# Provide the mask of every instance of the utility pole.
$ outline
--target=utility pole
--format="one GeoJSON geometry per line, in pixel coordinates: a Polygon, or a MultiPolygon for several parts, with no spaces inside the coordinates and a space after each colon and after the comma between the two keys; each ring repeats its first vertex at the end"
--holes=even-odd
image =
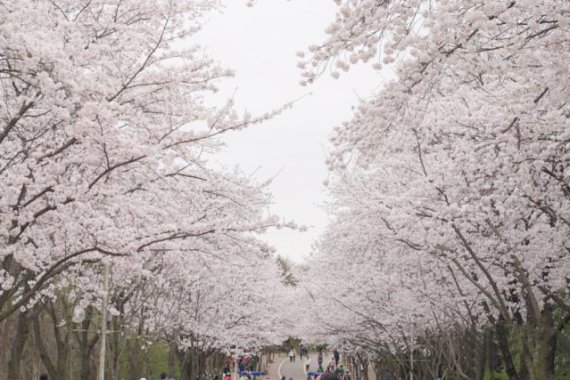
{"type": "Polygon", "coordinates": [[[107,324],[107,316],[109,297],[109,269],[110,264],[106,262],[104,265],[104,292],[102,312],[101,327],[100,354],[99,361],[98,380],[105,380],[105,368],[106,346],[107,324]]]}

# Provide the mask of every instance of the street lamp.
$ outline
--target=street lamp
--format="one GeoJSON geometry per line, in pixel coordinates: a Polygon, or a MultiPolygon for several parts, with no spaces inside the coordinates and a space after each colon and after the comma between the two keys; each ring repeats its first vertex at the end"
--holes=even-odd
{"type": "Polygon", "coordinates": [[[107,324],[107,314],[109,298],[109,275],[110,265],[107,261],[104,264],[104,293],[102,310],[101,329],[101,341],[99,363],[98,376],[98,380],[104,380],[105,374],[105,368],[106,346],[107,324]]]}

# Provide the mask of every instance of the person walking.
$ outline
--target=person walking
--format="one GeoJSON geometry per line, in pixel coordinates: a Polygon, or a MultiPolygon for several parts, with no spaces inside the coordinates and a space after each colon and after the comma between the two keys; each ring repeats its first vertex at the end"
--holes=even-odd
{"type": "Polygon", "coordinates": [[[308,372],[309,372],[310,366],[310,357],[307,355],[306,354],[305,361],[305,371],[308,372]]]}
{"type": "Polygon", "coordinates": [[[319,351],[317,362],[318,362],[318,366],[321,367],[322,367],[323,361],[323,355],[321,351],[319,351]]]}
{"type": "Polygon", "coordinates": [[[231,366],[232,358],[228,356],[224,360],[224,364],[223,373],[224,375],[231,372],[231,366]]]}
{"type": "Polygon", "coordinates": [[[295,361],[294,360],[294,352],[292,348],[291,348],[288,354],[290,361],[291,362],[295,361]]]}
{"type": "Polygon", "coordinates": [[[339,351],[335,348],[333,352],[334,359],[335,363],[335,367],[338,366],[339,361],[340,357],[340,355],[339,351]]]}

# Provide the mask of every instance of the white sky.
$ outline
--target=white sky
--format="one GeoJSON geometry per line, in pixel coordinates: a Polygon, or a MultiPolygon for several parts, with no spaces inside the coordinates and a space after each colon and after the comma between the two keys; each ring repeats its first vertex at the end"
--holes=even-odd
{"type": "Polygon", "coordinates": [[[337,8],[332,0],[259,0],[253,8],[246,7],[245,0],[226,0],[227,5],[222,14],[212,14],[200,35],[200,42],[209,54],[218,60],[222,66],[236,70],[235,78],[221,84],[222,92],[230,94],[237,89],[235,97],[237,109],[248,109],[253,115],[261,114],[308,94],[285,113],[261,125],[226,136],[227,147],[216,156],[219,161],[229,168],[237,165],[257,179],[264,180],[277,175],[270,188],[275,201],[270,211],[284,218],[309,227],[307,232],[276,230],[268,232],[265,239],[277,248],[278,253],[299,262],[311,252],[311,246],[326,226],[327,216],[321,208],[326,199],[326,189],[322,183],[328,177],[325,161],[329,148],[328,139],[333,127],[350,118],[359,99],[368,97],[381,81],[378,73],[367,67],[358,67],[334,81],[327,72],[310,87],[299,86],[300,71],[296,66],[298,60],[295,53],[311,44],[322,42],[325,37],[324,31],[333,19],[337,8]]]}

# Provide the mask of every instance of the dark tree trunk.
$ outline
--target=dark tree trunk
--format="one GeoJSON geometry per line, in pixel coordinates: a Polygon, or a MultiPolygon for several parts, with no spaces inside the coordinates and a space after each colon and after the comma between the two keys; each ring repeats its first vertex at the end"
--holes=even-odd
{"type": "Polygon", "coordinates": [[[495,326],[496,330],[498,343],[501,353],[506,372],[509,377],[509,380],[521,380],[514,364],[512,356],[510,349],[509,340],[509,332],[506,321],[505,321],[503,316],[500,316],[495,326]]]}
{"type": "Polygon", "coordinates": [[[99,339],[98,333],[90,337],[90,332],[91,322],[93,315],[93,308],[89,306],[86,310],[86,316],[81,325],[81,331],[77,333],[76,338],[79,345],[80,359],[80,379],[93,380],[95,372],[92,369],[91,355],[95,346],[99,339]]]}
{"type": "Polygon", "coordinates": [[[554,311],[553,306],[549,304],[545,306],[544,313],[544,319],[547,324],[549,334],[545,334],[545,347],[546,351],[545,360],[545,366],[547,375],[553,377],[555,373],[555,367],[556,355],[558,336],[558,331],[555,326],[553,315],[554,311]]]}
{"type": "Polygon", "coordinates": [[[190,348],[186,350],[179,351],[179,358],[181,365],[180,376],[180,380],[193,380],[193,372],[194,362],[190,348]]]}
{"type": "Polygon", "coordinates": [[[39,353],[41,359],[48,373],[50,378],[57,379],[57,370],[56,366],[53,362],[49,354],[49,349],[45,346],[44,339],[41,332],[42,317],[40,313],[37,314],[33,320],[33,328],[35,343],[37,349],[39,353]]]}
{"type": "Polygon", "coordinates": [[[8,363],[8,379],[21,379],[22,377],[21,370],[22,358],[25,346],[29,333],[29,327],[30,323],[29,316],[29,311],[26,311],[18,315],[18,321],[12,346],[11,345],[10,359],[8,363]]]}

